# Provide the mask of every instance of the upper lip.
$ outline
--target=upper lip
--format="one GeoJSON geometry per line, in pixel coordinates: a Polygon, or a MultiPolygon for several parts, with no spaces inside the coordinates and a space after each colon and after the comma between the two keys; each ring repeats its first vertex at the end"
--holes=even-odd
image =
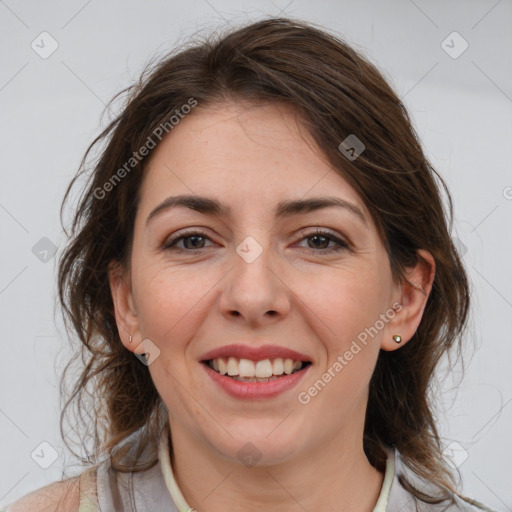
{"type": "Polygon", "coordinates": [[[201,356],[201,361],[206,361],[222,357],[232,357],[240,359],[246,359],[254,361],[258,361],[267,359],[288,358],[297,361],[312,361],[308,356],[287,348],[275,345],[268,345],[257,347],[239,344],[230,344],[214,349],[206,353],[201,356]]]}

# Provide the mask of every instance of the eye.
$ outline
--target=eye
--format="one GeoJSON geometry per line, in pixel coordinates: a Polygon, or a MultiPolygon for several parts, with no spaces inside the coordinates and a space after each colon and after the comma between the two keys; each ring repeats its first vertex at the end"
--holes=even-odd
{"type": "MultiPolygon", "coordinates": [[[[307,247],[306,250],[315,253],[328,253],[342,251],[350,248],[349,244],[335,236],[329,231],[318,229],[309,233],[304,230],[300,231],[304,238],[302,240],[311,239],[314,247],[307,247]],[[334,247],[327,247],[331,243],[335,243],[334,247]]],[[[165,241],[162,245],[162,249],[184,251],[196,251],[205,248],[204,241],[210,239],[205,231],[196,230],[180,234],[165,241]],[[183,241],[183,248],[177,245],[183,241]]]]}
{"type": "Polygon", "coordinates": [[[313,248],[309,247],[305,248],[309,251],[315,253],[321,252],[322,253],[331,253],[349,249],[349,245],[345,242],[332,234],[331,232],[324,230],[320,230],[316,230],[308,233],[304,230],[300,231],[304,238],[301,240],[311,240],[314,246],[313,248]],[[332,241],[335,245],[334,247],[327,247],[332,241]]]}
{"type": "Polygon", "coordinates": [[[195,230],[186,233],[182,233],[177,236],[165,240],[161,247],[164,249],[169,249],[185,251],[189,250],[192,251],[202,249],[204,248],[204,243],[203,245],[202,240],[210,240],[208,237],[206,232],[199,230],[195,230]],[[184,243],[184,247],[178,247],[178,245],[182,240],[184,243]]]}

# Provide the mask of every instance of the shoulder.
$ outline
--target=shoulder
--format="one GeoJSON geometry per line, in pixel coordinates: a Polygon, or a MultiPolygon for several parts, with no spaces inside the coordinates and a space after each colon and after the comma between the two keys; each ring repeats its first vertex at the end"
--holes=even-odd
{"type": "Polygon", "coordinates": [[[81,496],[89,498],[94,502],[96,497],[96,483],[95,479],[96,467],[90,467],[85,470],[78,476],[55,482],[32,492],[24,496],[15,502],[6,507],[1,512],[79,512],[81,503],[81,496]]]}
{"type": "Polygon", "coordinates": [[[393,474],[392,484],[389,491],[386,511],[419,512],[495,512],[478,501],[470,498],[461,493],[445,492],[439,494],[440,488],[422,478],[404,463],[400,453],[395,449],[388,448],[388,462],[391,466],[393,474]],[[417,496],[425,496],[421,499],[417,496]]]}
{"type": "Polygon", "coordinates": [[[65,480],[55,482],[28,494],[6,507],[4,512],[64,512],[79,511],[80,499],[79,483],[80,477],[79,476],[65,480]]]}
{"type": "Polygon", "coordinates": [[[476,500],[460,494],[456,496],[458,506],[462,511],[475,512],[485,511],[486,512],[496,512],[489,508],[484,504],[476,500]]]}

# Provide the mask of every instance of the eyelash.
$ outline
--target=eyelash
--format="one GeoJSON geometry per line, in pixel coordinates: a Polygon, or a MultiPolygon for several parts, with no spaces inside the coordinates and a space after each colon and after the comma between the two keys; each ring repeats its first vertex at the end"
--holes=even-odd
{"type": "MultiPolygon", "coordinates": [[[[329,254],[331,253],[338,252],[349,249],[349,244],[333,235],[330,231],[324,230],[317,230],[308,233],[303,229],[301,233],[303,237],[302,240],[316,236],[324,237],[338,244],[338,246],[325,249],[304,248],[308,251],[315,253],[321,252],[329,254]]],[[[182,233],[178,236],[167,240],[162,244],[162,249],[167,250],[175,250],[183,252],[194,252],[199,251],[203,248],[195,249],[189,249],[175,248],[176,244],[180,241],[194,236],[198,236],[210,240],[209,236],[206,232],[199,229],[192,230],[194,231],[182,233]]]]}

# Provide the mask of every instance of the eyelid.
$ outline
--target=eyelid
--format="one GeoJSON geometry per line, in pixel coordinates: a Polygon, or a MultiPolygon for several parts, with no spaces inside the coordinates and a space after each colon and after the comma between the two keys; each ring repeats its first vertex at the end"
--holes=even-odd
{"type": "Polygon", "coordinates": [[[160,249],[165,249],[169,247],[177,242],[182,238],[184,238],[188,236],[199,235],[205,238],[211,239],[212,238],[208,232],[202,228],[189,227],[191,228],[184,228],[183,230],[179,230],[171,235],[165,237],[161,244],[159,244],[160,249]]]}
{"type": "MultiPolygon", "coordinates": [[[[303,228],[300,230],[302,238],[298,241],[302,241],[304,238],[308,238],[317,235],[322,236],[326,236],[339,245],[339,249],[344,248],[348,250],[353,248],[353,245],[350,239],[346,236],[338,233],[328,228],[317,226],[310,228],[303,228]]],[[[322,250],[325,252],[329,252],[329,250],[335,251],[336,248],[322,250]]],[[[313,251],[316,252],[322,252],[322,251],[313,251]]]]}

